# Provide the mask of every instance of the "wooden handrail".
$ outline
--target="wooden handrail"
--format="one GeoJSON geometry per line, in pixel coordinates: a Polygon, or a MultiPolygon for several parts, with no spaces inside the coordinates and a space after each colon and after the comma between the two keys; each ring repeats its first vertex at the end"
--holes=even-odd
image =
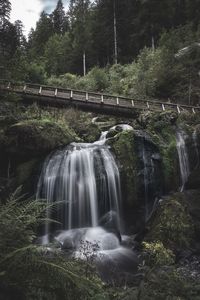
{"type": "MultiPolygon", "coordinates": [[[[59,87],[50,86],[31,83],[26,83],[11,81],[0,79],[0,89],[9,90],[20,93],[27,94],[39,95],[39,96],[43,95],[44,91],[49,92],[47,91],[53,92],[53,95],[46,95],[49,97],[53,97],[59,98],[59,93],[65,93],[69,94],[70,99],[78,100],[82,101],[84,99],[78,99],[78,97],[83,97],[86,102],[91,102],[98,101],[95,103],[100,103],[104,105],[112,105],[118,107],[126,107],[132,109],[134,108],[151,110],[151,109],[155,110],[155,106],[160,108],[159,110],[163,111],[169,108],[175,109],[179,114],[184,109],[188,110],[193,113],[200,111],[200,107],[196,106],[181,104],[164,102],[153,100],[144,100],[134,99],[122,96],[113,95],[101,93],[84,91],[82,90],[77,90],[59,87]],[[108,101],[109,99],[113,101],[114,99],[114,104],[109,104],[108,101]],[[35,92],[28,91],[28,89],[35,89],[35,92]],[[122,100],[123,101],[127,102],[127,107],[124,102],[122,104],[122,100]],[[20,87],[20,90],[14,87],[20,87]]],[[[60,98],[64,99],[63,97],[60,98]]]]}

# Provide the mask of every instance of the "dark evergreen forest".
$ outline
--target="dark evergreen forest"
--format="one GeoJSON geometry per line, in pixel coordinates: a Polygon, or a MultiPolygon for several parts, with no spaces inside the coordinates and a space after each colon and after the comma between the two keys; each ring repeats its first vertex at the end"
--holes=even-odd
{"type": "Polygon", "coordinates": [[[42,12],[35,28],[31,30],[27,39],[23,33],[23,23],[19,20],[12,24],[10,20],[11,5],[9,0],[0,0],[0,48],[1,54],[0,59],[1,77],[23,81],[52,84],[82,89],[101,91],[129,96],[136,98],[160,98],[192,104],[199,104],[198,92],[200,53],[199,38],[200,0],[165,0],[161,1],[153,0],[97,0],[93,2],[89,0],[70,0],[68,11],[64,11],[63,0],[59,0],[53,12],[49,14],[42,12]]]}
{"type": "MultiPolygon", "coordinates": [[[[24,26],[21,20],[11,22],[12,7],[10,0],[0,0],[0,300],[200,300],[200,114],[200,42],[200,0],[70,0],[66,11],[62,0],[54,0],[55,8],[51,13],[42,11],[35,28],[31,30],[28,36],[24,36],[24,26]],[[76,90],[63,92],[62,87],[76,90]],[[106,105],[110,106],[108,111],[103,109],[106,105]],[[120,105],[123,100],[127,106],[120,105]],[[148,100],[160,100],[153,103],[148,100]],[[48,90],[42,85],[49,85],[48,90]],[[182,104],[196,105],[191,107],[182,104]],[[130,114],[123,114],[129,110],[130,114]]],[[[25,0],[34,8],[35,0],[25,0]]]]}

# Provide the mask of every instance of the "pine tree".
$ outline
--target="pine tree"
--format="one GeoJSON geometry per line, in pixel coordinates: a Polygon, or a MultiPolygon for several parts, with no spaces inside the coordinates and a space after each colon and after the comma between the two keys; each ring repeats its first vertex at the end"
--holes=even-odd
{"type": "Polygon", "coordinates": [[[32,31],[31,39],[32,49],[31,48],[32,57],[33,59],[38,57],[39,56],[41,57],[44,53],[45,44],[46,44],[49,39],[53,34],[53,26],[52,21],[49,15],[43,11],[40,16],[40,18],[36,25],[36,28],[34,32],[32,31]]]}
{"type": "Polygon", "coordinates": [[[11,4],[9,0],[0,0],[0,66],[2,70],[5,68],[8,61],[14,54],[16,50],[17,45],[16,42],[16,33],[15,26],[12,24],[10,22],[11,4]]]}
{"type": "Polygon", "coordinates": [[[16,38],[17,46],[20,48],[25,48],[26,46],[26,39],[23,33],[23,30],[24,26],[22,22],[23,21],[17,20],[16,20],[14,24],[16,32],[16,38]]]}
{"type": "Polygon", "coordinates": [[[57,5],[55,10],[53,11],[52,16],[54,31],[55,33],[60,34],[64,33],[65,32],[68,26],[67,25],[67,18],[66,18],[63,4],[62,0],[58,0],[57,5]]]}
{"type": "Polygon", "coordinates": [[[11,4],[9,0],[0,0],[0,30],[4,30],[8,23],[10,19],[11,8],[11,4]]]}
{"type": "Polygon", "coordinates": [[[91,4],[90,0],[71,0],[70,3],[69,15],[70,27],[70,32],[73,42],[74,50],[73,48],[74,56],[74,62],[77,64],[78,61],[78,66],[74,68],[75,72],[82,73],[84,76],[86,73],[86,62],[88,54],[89,49],[91,49],[90,44],[91,40],[90,39],[91,32],[90,27],[91,23],[90,12],[91,4]]]}

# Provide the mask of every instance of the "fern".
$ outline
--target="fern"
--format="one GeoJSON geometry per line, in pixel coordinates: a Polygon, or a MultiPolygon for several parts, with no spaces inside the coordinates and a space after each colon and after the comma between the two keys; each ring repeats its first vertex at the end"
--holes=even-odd
{"type": "Polygon", "coordinates": [[[47,209],[56,209],[55,207],[46,205],[45,201],[39,200],[29,201],[31,200],[24,201],[19,195],[19,190],[14,194],[3,204],[0,203],[0,299],[27,300],[35,299],[42,300],[48,299],[53,300],[62,299],[66,300],[89,299],[94,299],[95,295],[100,294],[102,299],[106,299],[102,291],[102,286],[101,282],[95,274],[92,281],[85,277],[82,271],[84,264],[74,260],[65,257],[61,251],[57,250],[53,250],[40,246],[34,245],[33,242],[36,237],[36,232],[39,225],[46,221],[45,217],[47,209]]]}

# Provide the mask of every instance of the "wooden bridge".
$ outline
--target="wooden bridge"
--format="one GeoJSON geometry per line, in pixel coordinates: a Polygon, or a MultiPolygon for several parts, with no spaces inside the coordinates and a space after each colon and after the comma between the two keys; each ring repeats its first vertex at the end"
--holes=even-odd
{"type": "Polygon", "coordinates": [[[182,112],[189,112],[194,114],[200,112],[200,107],[157,101],[135,100],[129,98],[98,93],[74,90],[57,87],[48,86],[28,83],[24,84],[15,82],[11,82],[4,80],[0,80],[0,91],[7,92],[13,92],[20,95],[25,101],[36,102],[40,105],[46,105],[50,106],[59,107],[71,106],[79,108],[83,110],[99,112],[105,114],[125,116],[135,116],[139,111],[143,110],[160,111],[171,110],[175,111],[180,114],[182,112]]]}

